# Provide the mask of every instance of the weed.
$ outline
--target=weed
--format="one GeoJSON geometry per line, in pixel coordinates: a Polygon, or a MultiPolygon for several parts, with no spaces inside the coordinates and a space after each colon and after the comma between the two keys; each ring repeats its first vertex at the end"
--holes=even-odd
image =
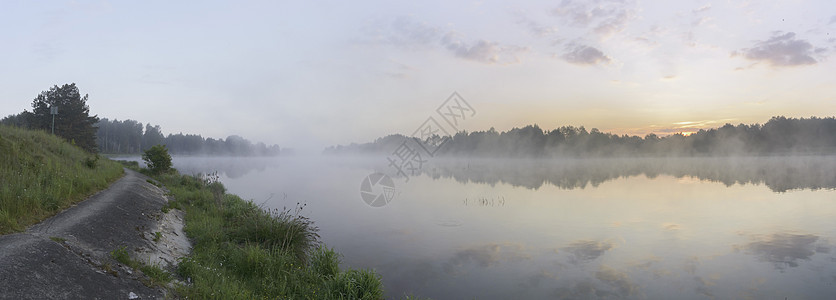
{"type": "Polygon", "coordinates": [[[139,267],[139,263],[131,258],[125,247],[124,246],[113,250],[110,252],[111,256],[117,261],[133,269],[137,269],[139,267]]]}
{"type": "Polygon", "coordinates": [[[119,262],[135,270],[141,270],[143,274],[150,278],[150,282],[146,285],[154,285],[163,286],[172,280],[171,274],[164,270],[158,266],[151,264],[143,264],[138,261],[131,258],[125,247],[120,247],[110,252],[112,257],[119,262]]]}
{"type": "Polygon", "coordinates": [[[146,183],[147,182],[155,186],[160,187],[160,185],[156,182],[150,179],[146,179],[146,183]]]}
{"type": "Polygon", "coordinates": [[[171,281],[172,277],[170,273],[155,265],[147,264],[140,266],[140,270],[147,276],[151,279],[153,284],[159,285],[163,285],[171,281]]]}

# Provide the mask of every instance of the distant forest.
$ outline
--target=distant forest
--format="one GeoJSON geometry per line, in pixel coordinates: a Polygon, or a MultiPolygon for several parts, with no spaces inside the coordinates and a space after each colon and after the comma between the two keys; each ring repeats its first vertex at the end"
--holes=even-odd
{"type": "Polygon", "coordinates": [[[233,135],[223,139],[204,138],[200,135],[179,133],[164,135],[159,125],[146,124],[143,131],[143,124],[130,119],[122,121],[103,118],[94,126],[97,126],[96,141],[100,152],[114,154],[136,154],[158,144],[166,145],[172,154],[191,155],[222,155],[245,156],[272,156],[279,155],[282,151],[278,145],[267,145],[260,142],[255,144],[237,135],[233,135]]]}
{"type": "MultiPolygon", "coordinates": [[[[489,131],[458,132],[443,144],[435,155],[449,156],[504,157],[600,157],[625,156],[720,156],[753,155],[818,154],[836,154],[836,117],[788,118],[778,115],[762,125],[758,124],[749,125],[741,124],[736,126],[729,124],[714,129],[702,130],[687,136],[680,133],[662,137],[652,133],[642,137],[605,133],[594,128],[588,131],[583,127],[565,126],[547,132],[535,124],[498,133],[493,127],[489,131]]],[[[333,146],[324,150],[325,154],[356,154],[391,153],[409,137],[397,134],[380,138],[370,143],[333,146]]]]}
{"type": "Polygon", "coordinates": [[[164,136],[159,125],[153,126],[132,120],[118,121],[120,120],[99,119],[97,115],[89,116],[88,95],[82,95],[75,83],[61,85],[56,85],[37,95],[31,104],[32,110],[6,116],[0,120],[0,125],[12,126],[29,129],[46,130],[90,152],[98,152],[110,154],[138,154],[158,144],[166,145],[171,154],[200,155],[263,156],[279,155],[282,151],[278,145],[255,144],[237,135],[233,135],[223,139],[204,138],[199,135],[178,133],[164,136]]]}
{"type": "MultiPolygon", "coordinates": [[[[121,121],[104,118],[98,120],[93,125],[95,132],[95,142],[98,152],[110,154],[138,154],[158,144],[166,145],[171,154],[190,155],[219,155],[242,156],[272,156],[279,155],[283,150],[277,145],[267,145],[260,142],[255,144],[237,135],[233,135],[223,139],[204,138],[200,135],[179,133],[164,135],[159,125],[155,126],[132,120],[121,121]]],[[[17,115],[10,115],[0,120],[0,124],[26,128],[41,129],[45,126],[36,126],[34,114],[25,111],[17,115]]],[[[55,129],[63,129],[59,124],[55,129]]]]}

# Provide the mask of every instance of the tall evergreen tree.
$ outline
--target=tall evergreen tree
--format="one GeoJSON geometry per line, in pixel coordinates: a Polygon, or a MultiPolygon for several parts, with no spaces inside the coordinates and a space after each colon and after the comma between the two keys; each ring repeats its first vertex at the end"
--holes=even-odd
{"type": "Polygon", "coordinates": [[[31,127],[51,131],[53,117],[50,113],[50,107],[54,106],[58,108],[58,114],[54,116],[55,124],[55,134],[69,141],[90,152],[95,152],[97,148],[96,139],[96,133],[97,129],[94,125],[99,121],[98,116],[89,116],[89,107],[86,103],[88,95],[82,97],[76,85],[72,83],[61,86],[55,86],[46,91],[40,93],[32,102],[33,111],[31,127]]]}

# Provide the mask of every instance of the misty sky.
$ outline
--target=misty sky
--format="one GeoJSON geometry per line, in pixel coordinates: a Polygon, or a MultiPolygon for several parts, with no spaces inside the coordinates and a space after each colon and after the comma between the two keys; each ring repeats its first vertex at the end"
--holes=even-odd
{"type": "Polygon", "coordinates": [[[285,147],[316,150],[329,145],[368,141],[392,133],[411,134],[455,90],[478,112],[458,129],[470,130],[505,129],[535,123],[548,130],[563,125],[579,125],[611,132],[633,134],[685,132],[732,123],[763,123],[775,114],[796,117],[836,116],[836,1],[536,1],[416,1],[412,2],[304,1],[0,1],[0,114],[4,116],[28,109],[34,96],[53,85],[75,82],[90,98],[91,112],[102,117],[136,120],[161,125],[165,133],[196,133],[220,139],[232,134],[285,147]]]}

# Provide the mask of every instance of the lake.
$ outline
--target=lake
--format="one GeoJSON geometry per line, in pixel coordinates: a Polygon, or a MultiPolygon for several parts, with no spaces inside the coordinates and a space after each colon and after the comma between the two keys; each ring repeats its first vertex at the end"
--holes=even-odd
{"type": "Polygon", "coordinates": [[[388,299],[408,294],[437,299],[534,299],[550,298],[703,299],[709,298],[796,299],[831,298],[836,292],[836,157],[776,157],[519,160],[494,161],[479,159],[427,161],[417,173],[398,177],[384,156],[361,158],[319,157],[237,158],[174,157],[174,166],[184,173],[217,171],[229,192],[271,208],[303,206],[302,213],[315,221],[323,241],[344,255],[343,266],[375,269],[382,276],[388,299]],[[383,188],[374,175],[369,195],[384,195],[371,200],[361,197],[361,183],[376,171],[391,176],[393,190],[383,188]]]}

